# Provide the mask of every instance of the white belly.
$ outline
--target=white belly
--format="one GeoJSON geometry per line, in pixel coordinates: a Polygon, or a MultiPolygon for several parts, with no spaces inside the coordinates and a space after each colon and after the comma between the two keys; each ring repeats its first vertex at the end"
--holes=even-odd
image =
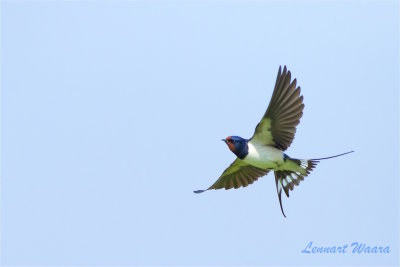
{"type": "Polygon", "coordinates": [[[248,145],[248,154],[245,158],[244,161],[251,165],[261,168],[266,169],[270,169],[277,168],[278,163],[279,165],[283,163],[283,152],[276,148],[271,146],[260,146],[254,145],[249,142],[248,145]]]}

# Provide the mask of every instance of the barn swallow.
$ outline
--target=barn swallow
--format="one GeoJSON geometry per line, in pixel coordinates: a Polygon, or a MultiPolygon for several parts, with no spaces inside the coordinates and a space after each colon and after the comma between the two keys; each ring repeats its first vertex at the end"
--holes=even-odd
{"type": "Polygon", "coordinates": [[[323,160],[337,157],[354,152],[352,151],[324,158],[306,159],[298,159],[289,157],[284,151],[291,145],[304,108],[303,97],[300,93],[300,87],[296,86],[297,82],[295,78],[292,82],[291,79],[291,72],[284,66],[283,72],[279,68],[273,93],[268,107],[260,122],[256,126],[254,134],[249,140],[238,136],[229,136],[222,140],[237,157],[234,161],[222,174],[217,181],[207,189],[194,191],[194,193],[201,193],[213,189],[227,189],[245,187],[257,180],[261,177],[267,175],[270,171],[274,171],[276,188],[280,206],[283,216],[286,217],[282,205],[281,195],[283,190],[288,198],[289,192],[309,175],[319,162],[323,160]]]}

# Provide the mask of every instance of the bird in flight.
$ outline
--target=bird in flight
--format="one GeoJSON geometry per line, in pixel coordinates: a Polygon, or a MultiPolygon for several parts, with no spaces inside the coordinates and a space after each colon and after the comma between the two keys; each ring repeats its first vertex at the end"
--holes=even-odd
{"type": "Polygon", "coordinates": [[[296,78],[291,82],[291,72],[284,66],[283,71],[279,68],[274,90],[268,107],[260,122],[256,126],[254,134],[249,140],[238,136],[229,136],[221,140],[226,143],[228,147],[237,157],[233,163],[225,170],[216,182],[207,189],[194,191],[194,193],[201,193],[213,189],[227,189],[245,187],[257,180],[260,177],[267,175],[270,171],[274,171],[275,177],[276,188],[281,210],[284,217],[286,216],[283,210],[281,196],[283,190],[288,198],[289,196],[289,191],[293,190],[316,166],[319,161],[336,157],[351,153],[352,151],[329,157],[312,159],[298,159],[289,157],[284,151],[291,145],[296,131],[296,127],[299,123],[303,113],[303,97],[300,93],[300,87],[297,87],[297,83],[296,78]]]}

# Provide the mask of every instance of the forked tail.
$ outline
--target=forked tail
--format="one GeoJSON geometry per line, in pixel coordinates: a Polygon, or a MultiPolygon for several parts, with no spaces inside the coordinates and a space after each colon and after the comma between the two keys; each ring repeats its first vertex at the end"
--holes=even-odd
{"type": "Polygon", "coordinates": [[[322,160],[329,159],[345,155],[351,153],[355,152],[354,151],[351,151],[347,152],[340,154],[328,157],[313,159],[310,160],[318,161],[322,160]]]}
{"type": "Polygon", "coordinates": [[[287,197],[289,197],[289,191],[293,190],[294,186],[298,186],[300,182],[304,180],[304,177],[308,176],[311,172],[321,160],[329,159],[345,155],[355,151],[350,151],[344,153],[328,157],[311,159],[307,160],[297,159],[290,158],[286,156],[286,160],[293,163],[293,170],[288,170],[276,171],[274,172],[275,176],[276,185],[281,211],[285,218],[286,216],[283,210],[281,198],[282,189],[284,191],[287,197]]]}

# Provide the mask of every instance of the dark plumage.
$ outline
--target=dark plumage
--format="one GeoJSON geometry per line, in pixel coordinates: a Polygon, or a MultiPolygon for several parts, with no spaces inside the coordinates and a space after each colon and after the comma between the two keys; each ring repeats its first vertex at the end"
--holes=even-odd
{"type": "MultiPolygon", "coordinates": [[[[210,186],[207,190],[226,188],[227,189],[245,187],[255,181],[260,177],[265,176],[272,169],[275,174],[275,183],[281,210],[283,215],[286,216],[283,210],[281,196],[283,190],[288,198],[289,196],[289,191],[293,190],[316,166],[320,160],[341,156],[353,152],[352,151],[326,158],[312,159],[298,159],[292,158],[283,153],[291,144],[293,140],[304,109],[303,97],[300,93],[300,87],[297,86],[297,79],[291,80],[291,74],[285,66],[282,71],[281,66],[279,69],[273,93],[269,105],[261,120],[257,125],[253,136],[249,139],[245,139],[238,136],[229,136],[223,140],[229,148],[237,157],[235,161],[226,169],[215,183],[210,186]]],[[[194,193],[202,193],[206,190],[195,190],[194,193]]]]}

